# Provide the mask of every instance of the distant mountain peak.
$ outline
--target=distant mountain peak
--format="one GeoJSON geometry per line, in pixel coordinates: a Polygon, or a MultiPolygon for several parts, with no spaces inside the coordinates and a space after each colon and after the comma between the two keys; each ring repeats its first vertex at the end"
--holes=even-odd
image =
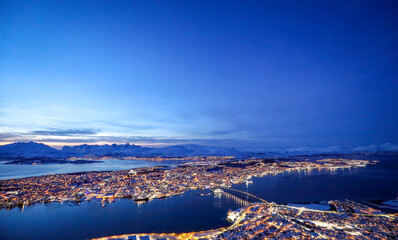
{"type": "Polygon", "coordinates": [[[0,146],[0,157],[49,157],[56,158],[79,157],[91,156],[100,157],[104,156],[119,157],[137,156],[144,157],[179,157],[202,156],[235,156],[239,157],[244,155],[244,153],[233,148],[205,146],[194,144],[186,144],[176,145],[159,148],[150,148],[128,143],[124,144],[119,144],[91,145],[85,144],[74,146],[65,146],[60,150],[55,149],[45,144],[33,142],[21,142],[0,146]]]}
{"type": "Polygon", "coordinates": [[[11,144],[0,146],[0,156],[23,157],[29,158],[32,157],[58,157],[60,152],[60,151],[42,143],[32,142],[17,142],[11,144]]]}
{"type": "Polygon", "coordinates": [[[263,157],[280,156],[284,155],[289,156],[328,153],[370,152],[375,151],[398,151],[398,146],[390,143],[388,143],[378,146],[373,145],[361,147],[354,149],[344,149],[337,146],[333,146],[321,149],[302,147],[286,149],[285,151],[273,152],[252,152],[240,150],[233,148],[225,147],[207,146],[195,144],[184,144],[155,148],[144,147],[137,145],[128,143],[124,144],[117,144],[93,145],[85,144],[74,146],[64,146],[60,151],[45,144],[31,141],[29,142],[17,142],[0,146],[0,159],[6,159],[20,157],[26,158],[43,157],[61,159],[72,157],[101,157],[105,156],[117,158],[122,157],[182,157],[205,156],[226,156],[245,157],[249,156],[254,157],[263,157]]]}

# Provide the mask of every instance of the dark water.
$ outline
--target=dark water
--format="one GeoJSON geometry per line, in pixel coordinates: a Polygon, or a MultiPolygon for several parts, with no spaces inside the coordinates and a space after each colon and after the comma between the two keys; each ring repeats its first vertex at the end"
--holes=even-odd
{"type": "Polygon", "coordinates": [[[128,233],[173,232],[189,232],[195,230],[202,230],[231,225],[226,219],[226,215],[229,209],[236,209],[243,206],[232,199],[225,196],[214,196],[214,194],[203,196],[193,195],[199,191],[189,191],[182,195],[170,198],[150,201],[139,205],[132,200],[120,199],[103,208],[99,201],[84,202],[79,206],[68,206],[60,203],[38,204],[28,207],[23,210],[16,208],[9,210],[0,210],[0,239],[79,239],[83,239],[128,233]]]}
{"type": "Polygon", "coordinates": [[[361,156],[356,158],[367,160],[381,160],[375,165],[369,165],[365,168],[339,169],[332,171],[325,170],[321,171],[316,170],[311,172],[296,172],[281,174],[274,176],[266,176],[262,178],[253,178],[253,184],[237,184],[234,188],[249,192],[268,201],[274,201],[278,203],[299,202],[310,202],[328,200],[336,200],[349,199],[357,201],[383,200],[390,199],[394,199],[398,197],[398,156],[394,155],[374,155],[372,156],[361,156]]]}
{"type": "Polygon", "coordinates": [[[177,165],[185,162],[182,161],[154,161],[132,160],[107,159],[103,160],[100,160],[93,163],[81,164],[54,164],[32,165],[4,164],[6,162],[0,162],[0,179],[8,179],[19,178],[52,174],[72,173],[76,172],[99,171],[110,171],[125,170],[135,168],[177,165]]]}
{"type": "MultiPolygon", "coordinates": [[[[83,239],[120,234],[152,232],[180,232],[195,231],[216,228],[229,225],[225,218],[228,210],[242,207],[237,201],[226,196],[193,196],[194,191],[190,191],[181,196],[165,199],[155,200],[139,205],[130,200],[119,200],[102,209],[100,202],[83,203],[79,206],[68,206],[60,203],[42,204],[37,204],[24,209],[0,210],[0,239],[83,239]]],[[[282,174],[275,176],[267,176],[263,178],[252,179],[254,183],[248,185],[240,184],[233,187],[250,192],[267,200],[280,203],[293,202],[309,202],[336,199],[350,199],[358,201],[367,200],[386,200],[398,197],[398,156],[384,156],[359,157],[363,159],[381,160],[377,165],[371,165],[365,168],[338,170],[333,172],[321,171],[282,174]]]]}

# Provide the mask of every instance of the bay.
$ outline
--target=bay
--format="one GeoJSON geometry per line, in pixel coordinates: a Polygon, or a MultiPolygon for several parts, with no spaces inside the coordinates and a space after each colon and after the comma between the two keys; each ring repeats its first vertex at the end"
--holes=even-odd
{"type": "MultiPolygon", "coordinates": [[[[189,191],[182,195],[165,199],[153,200],[140,205],[131,200],[119,199],[103,208],[98,201],[84,202],[77,206],[71,206],[59,203],[37,204],[22,209],[16,208],[9,210],[4,209],[0,210],[0,239],[84,239],[121,234],[153,232],[184,232],[197,231],[222,227],[230,224],[226,219],[228,210],[234,210],[242,207],[241,202],[224,194],[220,196],[212,194],[203,196],[198,195],[199,191],[189,191]]],[[[375,165],[369,165],[363,168],[345,169],[340,169],[333,171],[297,171],[259,178],[253,178],[253,184],[236,184],[233,188],[247,191],[268,201],[280,203],[307,203],[339,199],[350,199],[355,201],[388,200],[398,198],[398,159],[396,155],[373,155],[360,157],[360,159],[381,160],[375,165]]]]}
{"type": "Polygon", "coordinates": [[[155,161],[133,160],[105,159],[103,160],[98,160],[94,163],[78,164],[73,164],[69,163],[63,164],[54,164],[32,165],[4,164],[7,162],[0,162],[0,180],[7,179],[19,178],[45,175],[52,174],[73,173],[77,172],[100,171],[110,171],[125,170],[135,168],[178,165],[185,162],[183,161],[171,161],[155,161]]]}

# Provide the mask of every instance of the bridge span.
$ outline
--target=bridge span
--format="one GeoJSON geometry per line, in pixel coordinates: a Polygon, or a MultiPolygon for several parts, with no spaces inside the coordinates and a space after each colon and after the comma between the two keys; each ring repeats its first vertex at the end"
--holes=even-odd
{"type": "Polygon", "coordinates": [[[252,204],[253,203],[241,197],[236,195],[236,194],[224,191],[220,192],[215,192],[215,197],[223,195],[229,199],[231,199],[239,205],[242,206],[248,206],[252,204]]]}
{"type": "Polygon", "coordinates": [[[224,190],[231,191],[246,195],[253,198],[254,199],[258,200],[263,203],[267,205],[269,207],[272,205],[267,201],[250,193],[243,191],[227,187],[219,187],[219,189],[224,190]]]}

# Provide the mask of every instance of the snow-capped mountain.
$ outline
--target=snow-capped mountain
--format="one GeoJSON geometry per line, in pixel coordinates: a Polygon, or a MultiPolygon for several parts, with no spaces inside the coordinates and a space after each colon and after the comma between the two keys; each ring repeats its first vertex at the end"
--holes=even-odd
{"type": "Polygon", "coordinates": [[[104,156],[117,157],[168,157],[178,157],[201,156],[230,156],[241,157],[245,155],[245,153],[232,148],[203,146],[199,145],[178,145],[159,148],[151,148],[143,147],[132,144],[95,145],[91,145],[65,146],[60,150],[55,149],[41,143],[30,142],[26,143],[21,142],[0,146],[0,159],[15,158],[20,157],[24,158],[43,157],[60,159],[70,157],[100,157],[104,156]]]}
{"type": "Polygon", "coordinates": [[[346,149],[335,146],[320,149],[308,148],[303,147],[287,149],[283,151],[276,152],[262,151],[263,152],[241,151],[233,148],[196,145],[193,144],[169,146],[160,148],[154,148],[142,147],[134,144],[90,145],[66,146],[59,150],[53,148],[42,143],[28,142],[19,142],[6,145],[0,146],[0,160],[4,160],[14,158],[43,158],[64,159],[70,157],[102,157],[104,156],[117,158],[120,157],[181,157],[204,156],[224,156],[247,157],[264,157],[308,155],[321,154],[325,153],[332,154],[371,152],[384,151],[391,151],[396,152],[398,149],[397,145],[387,143],[379,146],[369,146],[353,149],[346,149]]]}
{"type": "Polygon", "coordinates": [[[41,143],[29,142],[17,142],[19,143],[14,143],[6,145],[0,146],[0,158],[5,158],[9,157],[12,158],[19,157],[28,158],[41,157],[58,158],[62,156],[62,152],[47,145],[41,143]]]}
{"type": "Polygon", "coordinates": [[[128,144],[122,145],[114,144],[110,145],[106,144],[107,145],[87,145],[87,144],[75,146],[64,146],[61,151],[67,156],[73,157],[94,156],[98,157],[99,156],[135,156],[139,155],[143,152],[150,148],[145,148],[132,144],[126,143],[128,144]]]}

